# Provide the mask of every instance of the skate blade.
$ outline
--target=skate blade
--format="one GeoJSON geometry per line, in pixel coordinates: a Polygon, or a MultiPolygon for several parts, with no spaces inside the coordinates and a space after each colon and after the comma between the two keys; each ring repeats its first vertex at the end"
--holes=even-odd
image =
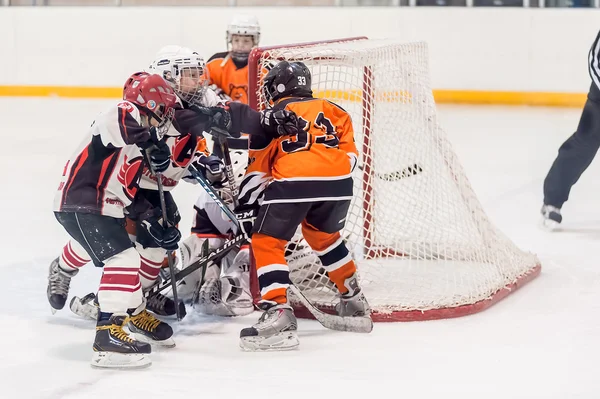
{"type": "Polygon", "coordinates": [[[155,347],[168,348],[172,348],[176,346],[174,339],[172,337],[161,341],[155,340],[144,335],[145,334],[137,333],[133,333],[129,334],[132,335],[135,340],[142,342],[147,343],[155,347]]]}
{"type": "Polygon", "coordinates": [[[558,230],[560,224],[554,220],[548,219],[542,217],[541,221],[540,222],[540,227],[545,230],[550,232],[558,230]]]}
{"type": "Polygon", "coordinates": [[[254,336],[242,337],[240,339],[240,348],[244,351],[252,352],[261,351],[284,351],[297,349],[299,345],[299,340],[295,331],[286,331],[267,337],[254,336]]]}
{"type": "Polygon", "coordinates": [[[125,354],[113,352],[94,352],[91,363],[91,366],[95,368],[128,369],[140,369],[149,367],[152,363],[151,359],[149,354],[142,354],[138,353],[132,354],[125,354]]]}

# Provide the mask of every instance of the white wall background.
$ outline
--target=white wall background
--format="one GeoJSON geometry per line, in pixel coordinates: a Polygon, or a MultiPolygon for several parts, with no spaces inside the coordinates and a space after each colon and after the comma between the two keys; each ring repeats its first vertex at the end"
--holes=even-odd
{"type": "Polygon", "coordinates": [[[393,37],[408,41],[426,41],[429,45],[432,86],[436,89],[587,92],[590,81],[587,71],[587,53],[600,27],[600,10],[566,9],[432,8],[322,8],[260,7],[245,9],[210,7],[172,7],[168,8],[108,7],[43,7],[27,8],[0,8],[0,85],[120,86],[133,71],[144,69],[161,46],[168,44],[186,45],[204,53],[207,58],[214,53],[225,50],[225,28],[233,12],[249,12],[258,16],[262,29],[262,46],[365,35],[374,38],[393,37]]]}

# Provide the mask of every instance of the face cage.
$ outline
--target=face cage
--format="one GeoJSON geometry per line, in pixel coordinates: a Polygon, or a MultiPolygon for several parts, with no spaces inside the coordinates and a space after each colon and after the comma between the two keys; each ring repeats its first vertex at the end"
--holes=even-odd
{"type": "MultiPolygon", "coordinates": [[[[161,112],[162,117],[160,117],[155,113],[146,108],[144,108],[148,115],[159,122],[158,126],[156,128],[159,141],[166,135],[171,126],[174,117],[175,109],[171,107],[167,112],[163,113],[161,112]]],[[[161,103],[158,107],[159,111],[166,107],[161,103]]]]}
{"type": "Polygon", "coordinates": [[[176,76],[174,80],[174,89],[177,95],[183,100],[189,104],[201,104],[209,85],[208,69],[205,67],[185,65],[182,66],[178,65],[174,65],[175,72],[176,76]],[[182,90],[181,85],[181,81],[183,77],[183,71],[187,69],[192,69],[196,67],[199,71],[198,84],[195,91],[191,93],[187,91],[182,90]]]}
{"type": "Polygon", "coordinates": [[[230,185],[229,185],[227,181],[223,186],[223,187],[218,189],[217,191],[219,195],[219,196],[226,205],[229,208],[233,210],[234,206],[234,197],[232,194],[230,185]]]}

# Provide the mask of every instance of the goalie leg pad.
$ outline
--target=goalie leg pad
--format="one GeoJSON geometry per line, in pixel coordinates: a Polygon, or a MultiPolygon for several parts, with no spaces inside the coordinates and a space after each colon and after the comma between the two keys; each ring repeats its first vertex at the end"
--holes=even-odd
{"type": "Polygon", "coordinates": [[[94,293],[90,293],[82,298],[76,297],[78,296],[73,297],[70,303],[70,308],[73,313],[81,317],[90,319],[97,320],[98,312],[99,307],[96,295],[94,293]]]}

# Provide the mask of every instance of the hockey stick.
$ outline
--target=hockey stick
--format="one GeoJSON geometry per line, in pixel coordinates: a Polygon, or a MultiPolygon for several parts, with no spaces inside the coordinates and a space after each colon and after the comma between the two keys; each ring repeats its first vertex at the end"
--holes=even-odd
{"type": "Polygon", "coordinates": [[[367,316],[359,316],[355,317],[343,316],[325,313],[316,308],[295,285],[291,284],[289,289],[300,301],[315,318],[320,324],[329,329],[340,331],[367,333],[371,332],[373,328],[373,322],[371,318],[367,316]]]}
{"type": "MultiPolygon", "coordinates": [[[[375,177],[382,180],[387,181],[398,181],[405,178],[416,175],[422,172],[423,168],[418,164],[414,164],[397,171],[386,173],[374,173],[375,177]]],[[[364,165],[359,165],[359,170],[364,170],[364,165]]]]}
{"type": "MultiPolygon", "coordinates": [[[[157,183],[162,214],[163,222],[163,227],[166,229],[168,226],[165,198],[164,195],[164,189],[162,183],[162,173],[158,172],[155,172],[157,183]]],[[[171,283],[173,298],[175,304],[176,316],[178,321],[181,321],[182,317],[181,316],[177,291],[176,281],[172,280],[171,279],[171,283]]],[[[175,275],[173,252],[172,250],[167,250],[167,256],[170,275],[175,275]]]]}
{"type": "Polygon", "coordinates": [[[221,209],[228,217],[236,227],[239,231],[239,223],[234,213],[227,206],[218,195],[210,184],[202,174],[192,165],[189,165],[188,169],[192,175],[209,195],[213,200],[221,209]]]}
{"type": "Polygon", "coordinates": [[[149,296],[154,295],[163,291],[170,286],[181,280],[196,270],[208,264],[209,262],[219,260],[235,247],[247,239],[246,234],[240,234],[231,239],[226,241],[221,247],[217,248],[208,254],[199,259],[192,264],[176,273],[172,273],[169,277],[161,282],[156,282],[146,290],[146,295],[149,296]]]}

